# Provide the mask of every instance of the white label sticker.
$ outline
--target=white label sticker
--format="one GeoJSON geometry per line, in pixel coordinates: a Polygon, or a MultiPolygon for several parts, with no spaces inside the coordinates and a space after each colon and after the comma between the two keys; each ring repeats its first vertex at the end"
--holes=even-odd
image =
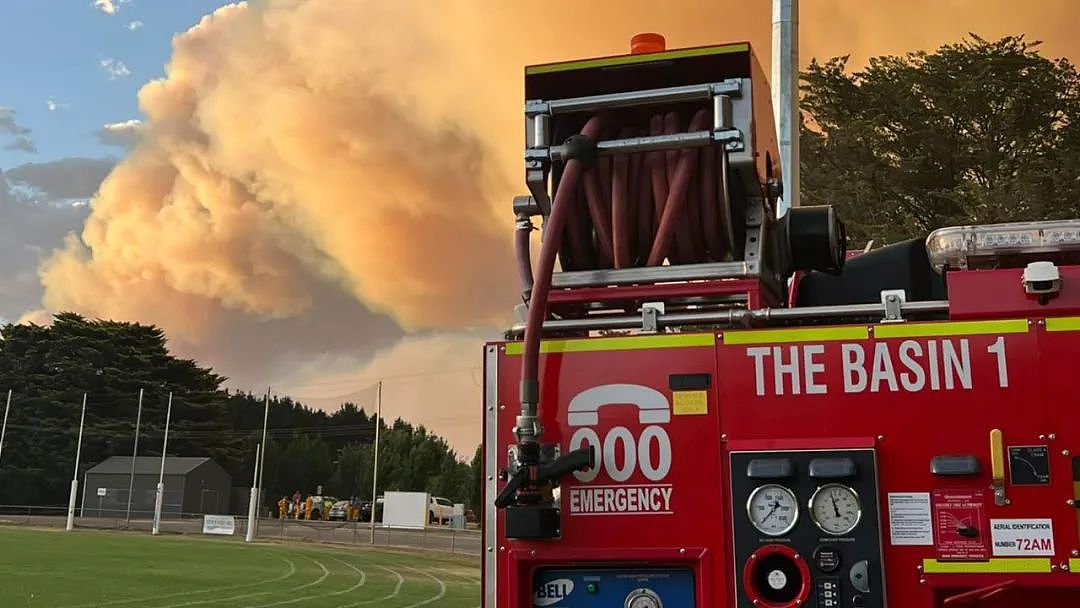
{"type": "Polygon", "coordinates": [[[914,492],[912,493],[888,493],[888,501],[891,544],[898,546],[933,546],[933,536],[931,512],[930,493],[926,492],[914,492]]]}
{"type": "Polygon", "coordinates": [[[991,519],[991,535],[993,556],[1054,556],[1054,545],[1052,519],[1046,519],[991,519]]]}

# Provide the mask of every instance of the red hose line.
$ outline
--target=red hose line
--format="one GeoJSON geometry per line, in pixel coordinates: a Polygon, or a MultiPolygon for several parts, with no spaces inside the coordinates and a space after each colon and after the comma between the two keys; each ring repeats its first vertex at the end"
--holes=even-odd
{"type": "Polygon", "coordinates": [[[631,263],[631,212],[630,196],[627,190],[627,184],[630,158],[626,155],[619,155],[613,159],[611,191],[612,195],[611,215],[612,219],[613,256],[616,269],[628,268],[631,263]]]}
{"type": "Polygon", "coordinates": [[[632,176],[636,176],[637,183],[634,189],[637,201],[636,216],[638,220],[637,229],[637,237],[635,245],[636,257],[635,265],[645,265],[647,253],[651,248],[654,234],[654,208],[652,195],[651,174],[646,154],[640,154],[635,156],[636,165],[632,164],[632,176]]]}
{"type": "MultiPolygon", "coordinates": [[[[647,156],[647,163],[651,176],[651,188],[654,204],[654,217],[653,224],[658,225],[663,214],[668,192],[668,185],[664,152],[650,152],[647,156]]],[[[653,116],[650,132],[651,135],[659,135],[663,133],[663,116],[653,116]]]]}
{"type": "Polygon", "coordinates": [[[588,224],[586,220],[588,215],[583,191],[579,188],[574,191],[571,201],[571,207],[567,212],[567,239],[570,255],[573,262],[573,269],[592,269],[596,267],[596,261],[593,255],[591,243],[591,236],[588,231],[588,224]]]}
{"type": "Polygon", "coordinates": [[[517,226],[515,233],[515,254],[517,262],[520,281],[522,285],[523,293],[527,295],[531,290],[534,282],[531,264],[530,239],[533,227],[528,215],[523,214],[518,216],[517,226]]]}
{"type": "MultiPolygon", "coordinates": [[[[524,339],[521,376],[523,389],[529,385],[536,387],[538,393],[538,371],[539,349],[543,322],[546,316],[548,294],[550,290],[555,261],[568,214],[576,198],[576,193],[584,168],[580,160],[571,160],[567,162],[554,198],[552,209],[547,221],[548,238],[543,241],[536,270],[532,296],[528,309],[524,339]]],[[[593,116],[582,129],[582,134],[595,140],[605,121],[604,116],[593,116]]]]}
{"type": "MultiPolygon", "coordinates": [[[[686,199],[697,158],[697,149],[688,149],[681,152],[673,181],[667,199],[655,240],[648,259],[648,266],[660,266],[669,254],[669,250],[673,248],[675,234],[683,215],[686,199]]],[[[695,113],[690,125],[690,131],[702,129],[708,117],[707,111],[703,109],[695,113]]],[[[690,252],[680,251],[681,257],[690,252]]]]}
{"type": "Polygon", "coordinates": [[[722,245],[720,239],[720,230],[719,219],[720,215],[717,184],[716,179],[716,149],[712,146],[706,146],[701,152],[701,173],[702,177],[700,181],[701,189],[701,220],[704,230],[704,243],[707,261],[716,262],[722,260],[722,245]]]}
{"type": "MultiPolygon", "coordinates": [[[[666,170],[666,179],[670,185],[674,180],[674,175],[680,154],[679,150],[669,150],[665,152],[666,170]]],[[[680,119],[678,113],[674,112],[668,112],[663,119],[663,134],[668,135],[674,135],[680,131],[680,119]]]]}
{"type": "MultiPolygon", "coordinates": [[[[700,189],[695,183],[687,190],[684,218],[681,224],[680,250],[687,251],[689,258],[686,263],[701,262],[704,258],[704,243],[700,215],[699,201],[700,189]]],[[[700,155],[696,150],[691,161],[692,180],[698,178],[696,182],[700,183],[699,161],[700,155]]]]}
{"type": "Polygon", "coordinates": [[[613,199],[612,192],[612,168],[613,157],[601,157],[597,162],[595,169],[598,173],[599,182],[602,190],[603,200],[608,208],[613,199]]]}
{"type": "Polygon", "coordinates": [[[584,175],[584,181],[585,193],[589,211],[599,243],[598,259],[606,266],[610,267],[613,262],[613,249],[611,231],[611,214],[610,207],[603,198],[603,194],[597,170],[593,168],[586,171],[584,175]]]}

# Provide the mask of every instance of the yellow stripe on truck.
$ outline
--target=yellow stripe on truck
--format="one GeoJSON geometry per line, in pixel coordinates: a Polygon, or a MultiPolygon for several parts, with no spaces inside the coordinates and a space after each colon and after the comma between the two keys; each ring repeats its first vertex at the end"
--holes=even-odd
{"type": "Polygon", "coordinates": [[[843,340],[866,340],[869,336],[869,332],[866,326],[853,326],[849,327],[818,327],[794,329],[777,329],[730,331],[723,333],[723,344],[730,345],[773,344],[807,342],[819,342],[843,340]]]}
{"type": "Polygon", "coordinates": [[[1047,332],[1075,331],[1080,330],[1080,317],[1050,317],[1045,320],[1045,324],[1047,332]]]}
{"type": "Polygon", "coordinates": [[[903,338],[998,334],[1028,333],[1029,325],[1027,319],[1010,319],[1008,320],[974,321],[967,321],[928,323],[898,323],[882,324],[874,326],[874,335],[878,338],[903,338]]]}
{"type": "MultiPolygon", "coordinates": [[[[714,334],[682,334],[638,336],[541,341],[540,353],[598,352],[603,351],[619,351],[710,346],[715,344],[714,334]]],[[[513,342],[505,345],[506,355],[523,355],[524,342],[513,342]]]]}
{"type": "Polygon", "coordinates": [[[578,70],[601,67],[611,67],[703,56],[736,53],[749,51],[749,44],[738,44],[658,52],[652,53],[573,61],[560,63],[531,66],[526,68],[526,75],[531,75],[578,70]]]}
{"type": "MultiPolygon", "coordinates": [[[[723,331],[722,344],[730,345],[774,344],[869,340],[873,330],[873,337],[881,339],[894,338],[961,336],[967,335],[1027,333],[1030,329],[1027,319],[1012,319],[1008,320],[881,324],[871,327],[864,325],[723,331]]],[[[542,341],[541,353],[618,351],[711,346],[717,342],[713,333],[671,334],[542,341]]],[[[505,343],[506,355],[522,355],[523,342],[505,343]]]]}
{"type": "Polygon", "coordinates": [[[932,559],[923,559],[923,571],[927,574],[957,574],[990,573],[1012,574],[1025,573],[1052,573],[1051,562],[1050,558],[996,558],[985,561],[971,562],[945,562],[932,559]]]}

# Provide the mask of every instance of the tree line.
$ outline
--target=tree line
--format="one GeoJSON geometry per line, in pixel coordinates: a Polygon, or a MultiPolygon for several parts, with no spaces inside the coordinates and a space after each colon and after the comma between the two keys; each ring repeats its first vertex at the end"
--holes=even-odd
{"type": "MultiPolygon", "coordinates": [[[[169,392],[173,394],[168,456],[209,456],[229,472],[236,487],[249,486],[254,471],[256,446],[261,440],[265,396],[223,389],[225,378],[191,360],[170,355],[163,330],[152,325],[85,318],[75,313],[56,314],[51,325],[9,324],[0,329],[0,400],[10,388],[14,395],[0,462],[0,505],[65,505],[73,469],[83,392],[88,396],[79,474],[109,456],[131,456],[140,388],[144,391],[138,455],[160,457],[169,392]]],[[[342,498],[371,496],[375,417],[350,402],[331,412],[312,409],[287,397],[273,397],[269,404],[266,466],[262,484],[270,501],[298,490],[308,495],[321,486],[326,494],[342,498]]],[[[468,461],[451,449],[445,440],[421,426],[400,419],[380,422],[379,493],[389,490],[426,491],[479,509],[480,450],[468,461]]]]}

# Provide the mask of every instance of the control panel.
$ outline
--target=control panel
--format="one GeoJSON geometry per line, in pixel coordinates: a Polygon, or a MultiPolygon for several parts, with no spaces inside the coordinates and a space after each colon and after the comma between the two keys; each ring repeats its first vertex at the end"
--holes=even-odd
{"type": "Polygon", "coordinates": [[[841,450],[767,451],[739,451],[730,453],[734,555],[738,587],[736,604],[741,608],[881,608],[885,607],[875,451],[871,449],[849,449],[841,450]]]}
{"type": "Polygon", "coordinates": [[[691,570],[683,568],[655,568],[649,569],[597,568],[593,569],[559,568],[536,570],[533,582],[533,607],[538,608],[544,607],[563,608],[692,608],[696,607],[694,575],[691,570]]]}

